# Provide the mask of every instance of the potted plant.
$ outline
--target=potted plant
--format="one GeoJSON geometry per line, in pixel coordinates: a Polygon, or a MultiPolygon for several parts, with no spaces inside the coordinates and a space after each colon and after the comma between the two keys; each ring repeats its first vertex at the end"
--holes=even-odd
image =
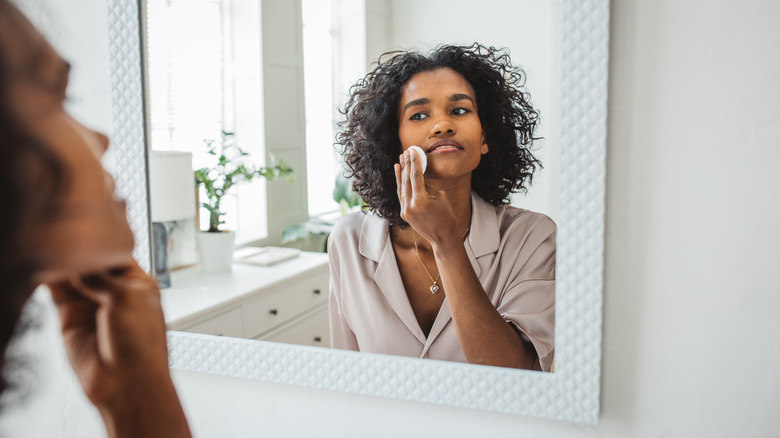
{"type": "MultiPolygon", "coordinates": [[[[282,244],[291,244],[315,236],[322,236],[322,252],[327,252],[327,237],[330,233],[338,218],[327,219],[320,217],[312,217],[307,221],[289,226],[283,230],[282,239],[282,244]]],[[[360,208],[364,208],[365,204],[359,194],[352,190],[351,181],[341,174],[337,174],[332,194],[332,198],[340,207],[340,215],[343,216],[360,208]]]]}
{"type": "Polygon", "coordinates": [[[293,180],[293,171],[281,160],[269,167],[255,167],[248,159],[249,154],[235,143],[234,133],[222,131],[221,141],[205,140],[208,154],[215,158],[212,165],[195,170],[195,181],[198,186],[202,185],[207,199],[200,205],[209,212],[209,228],[199,233],[198,242],[202,269],[207,272],[227,271],[231,269],[235,236],[235,232],[221,229],[225,214],[221,206],[222,199],[235,185],[262,177],[269,180],[280,179],[293,180]]]}

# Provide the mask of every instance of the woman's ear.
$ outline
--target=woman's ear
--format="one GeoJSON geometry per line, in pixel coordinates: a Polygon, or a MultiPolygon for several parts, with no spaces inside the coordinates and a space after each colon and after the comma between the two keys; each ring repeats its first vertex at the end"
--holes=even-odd
{"type": "Polygon", "coordinates": [[[489,152],[489,148],[486,142],[485,138],[484,129],[482,132],[482,137],[481,152],[483,155],[489,152]]]}

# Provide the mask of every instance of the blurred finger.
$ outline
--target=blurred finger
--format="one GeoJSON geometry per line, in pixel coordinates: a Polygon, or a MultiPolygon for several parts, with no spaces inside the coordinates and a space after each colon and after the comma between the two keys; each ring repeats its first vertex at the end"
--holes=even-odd
{"type": "Polygon", "coordinates": [[[69,282],[61,282],[59,283],[47,285],[55,305],[59,306],[67,304],[76,300],[87,300],[84,296],[79,293],[69,282]]]}
{"type": "Polygon", "coordinates": [[[69,282],[66,281],[55,284],[47,285],[59,315],[61,328],[64,332],[67,330],[84,330],[94,326],[94,314],[98,304],[77,290],[69,282]]]}
{"type": "Polygon", "coordinates": [[[105,292],[108,288],[105,281],[100,279],[101,275],[97,274],[93,274],[83,277],[76,275],[71,277],[70,282],[74,289],[91,301],[98,303],[104,302],[109,298],[105,292]]]}

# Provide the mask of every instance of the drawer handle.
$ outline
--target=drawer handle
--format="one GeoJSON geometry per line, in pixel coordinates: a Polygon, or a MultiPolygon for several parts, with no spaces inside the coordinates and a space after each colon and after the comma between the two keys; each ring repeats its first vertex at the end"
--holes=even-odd
{"type": "Polygon", "coordinates": [[[313,292],[316,295],[320,295],[321,291],[320,289],[314,289],[313,292]]]}
{"type": "Polygon", "coordinates": [[[318,343],[322,341],[322,338],[318,336],[314,337],[314,342],[317,342],[318,343]]]}
{"type": "Polygon", "coordinates": [[[276,309],[271,309],[269,313],[272,315],[276,315],[278,314],[278,310],[276,309]]]}

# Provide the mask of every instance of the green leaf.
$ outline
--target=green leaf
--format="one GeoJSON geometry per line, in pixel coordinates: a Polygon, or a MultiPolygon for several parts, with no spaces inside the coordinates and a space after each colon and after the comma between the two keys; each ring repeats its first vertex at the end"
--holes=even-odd
{"type": "Polygon", "coordinates": [[[336,222],[321,219],[319,218],[312,218],[308,221],[289,226],[282,231],[282,243],[291,243],[302,239],[312,234],[315,235],[329,235],[336,222]]]}
{"type": "Polygon", "coordinates": [[[342,213],[351,208],[364,205],[364,203],[360,195],[352,190],[351,181],[341,174],[339,174],[336,179],[334,185],[334,189],[332,193],[333,200],[341,205],[342,205],[342,213]]]}
{"type": "Polygon", "coordinates": [[[223,217],[225,213],[219,208],[222,197],[226,195],[233,186],[243,182],[251,181],[258,177],[263,177],[269,180],[280,179],[292,181],[294,177],[293,171],[282,160],[267,167],[255,167],[249,160],[250,154],[235,143],[235,133],[222,130],[221,140],[204,139],[205,144],[208,154],[216,158],[213,165],[200,168],[194,171],[194,178],[196,185],[203,185],[207,201],[201,204],[210,212],[210,226],[209,231],[218,231],[219,226],[225,223],[223,217]]]}

